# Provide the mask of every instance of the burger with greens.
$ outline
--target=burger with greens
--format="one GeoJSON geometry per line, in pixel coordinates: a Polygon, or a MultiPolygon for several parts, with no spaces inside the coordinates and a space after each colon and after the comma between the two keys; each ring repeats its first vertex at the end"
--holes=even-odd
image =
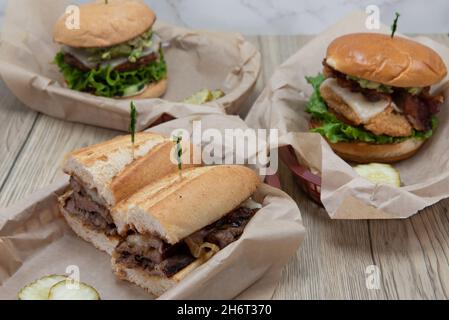
{"type": "Polygon", "coordinates": [[[438,121],[436,116],[444,100],[443,95],[431,94],[431,86],[437,84],[445,78],[447,71],[445,64],[437,53],[428,47],[404,38],[372,33],[347,34],[334,40],[328,48],[323,64],[323,73],[306,79],[315,89],[305,110],[311,115],[310,127],[312,131],[319,133],[328,141],[333,150],[345,160],[361,163],[377,162],[390,163],[408,158],[415,154],[425,141],[431,137],[437,127],[438,121]]]}
{"type": "Polygon", "coordinates": [[[67,15],[63,15],[57,22],[54,29],[54,41],[62,46],[55,58],[55,62],[63,75],[66,83],[70,89],[110,98],[154,98],[159,97],[165,93],[167,85],[167,68],[162,49],[161,40],[152,30],[156,17],[154,12],[142,2],[137,0],[105,0],[80,6],[80,23],[78,29],[71,29],[66,26],[67,15]]]}

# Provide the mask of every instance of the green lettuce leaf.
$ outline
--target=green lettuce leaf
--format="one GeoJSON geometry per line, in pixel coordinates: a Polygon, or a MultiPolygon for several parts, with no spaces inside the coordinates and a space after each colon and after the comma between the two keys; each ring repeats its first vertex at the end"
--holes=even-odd
{"type": "Polygon", "coordinates": [[[394,137],[386,135],[377,135],[362,128],[349,125],[337,119],[333,114],[329,112],[326,104],[320,93],[319,89],[325,78],[323,74],[319,74],[314,77],[306,77],[307,82],[312,85],[314,90],[306,107],[306,111],[314,118],[322,122],[321,126],[313,129],[310,131],[319,133],[332,143],[358,141],[377,144],[388,144],[401,142],[409,138],[422,139],[427,139],[431,137],[438,125],[438,121],[436,117],[432,117],[432,129],[425,132],[413,130],[411,137],[394,137]]]}
{"type": "Polygon", "coordinates": [[[54,62],[59,68],[69,88],[78,91],[93,93],[98,96],[109,97],[122,97],[131,90],[137,92],[143,89],[148,83],[160,81],[165,78],[167,74],[167,66],[162,51],[159,59],[134,71],[120,72],[113,70],[110,66],[91,70],[87,72],[82,71],[64,62],[64,53],[60,52],[56,55],[54,62]]]}

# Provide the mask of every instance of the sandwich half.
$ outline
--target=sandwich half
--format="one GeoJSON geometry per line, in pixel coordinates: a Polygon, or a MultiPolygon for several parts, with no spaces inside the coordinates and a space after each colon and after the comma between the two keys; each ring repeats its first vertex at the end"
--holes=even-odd
{"type": "Polygon", "coordinates": [[[168,138],[157,134],[149,133],[137,133],[133,152],[130,136],[120,136],[111,140],[70,153],[66,158],[63,167],[64,172],[70,175],[70,186],[67,192],[59,199],[61,212],[76,234],[96,247],[111,254],[113,250],[120,240],[118,228],[124,228],[124,225],[117,226],[110,212],[113,207],[139,189],[157,180],[166,175],[177,171],[177,165],[170,161],[173,144],[168,138]]]}
{"type": "Polygon", "coordinates": [[[261,206],[250,199],[260,184],[260,178],[251,170],[242,166],[212,166],[184,170],[181,179],[177,173],[168,176],[142,189],[118,205],[111,211],[115,220],[126,220],[129,230],[112,254],[112,264],[115,274],[120,278],[141,286],[155,296],[159,296],[175,285],[191,272],[210,258],[217,252],[238,239],[243,232],[245,227],[261,206]]]}

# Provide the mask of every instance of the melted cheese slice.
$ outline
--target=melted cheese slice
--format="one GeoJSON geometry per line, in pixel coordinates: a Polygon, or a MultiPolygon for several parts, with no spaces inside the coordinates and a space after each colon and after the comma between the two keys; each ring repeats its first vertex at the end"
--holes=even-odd
{"type": "Polygon", "coordinates": [[[366,99],[361,93],[355,93],[350,91],[349,89],[340,87],[336,79],[332,78],[328,78],[322,83],[321,88],[329,88],[336,94],[355,112],[362,122],[366,123],[372,118],[383,111],[392,103],[387,100],[382,100],[375,102],[371,102],[366,99]]]}
{"type": "MultiPolygon", "coordinates": [[[[61,50],[65,53],[69,53],[72,55],[89,68],[95,68],[98,66],[103,67],[107,67],[109,64],[113,69],[122,64],[128,62],[128,57],[120,57],[109,60],[104,61],[100,63],[96,62],[89,61],[89,54],[85,51],[81,49],[69,47],[70,46],[62,46],[61,50]]],[[[145,48],[142,53],[141,57],[149,55],[153,53],[158,53],[161,46],[161,38],[154,34],[152,40],[152,44],[149,48],[145,48]]]]}
{"type": "Polygon", "coordinates": [[[262,207],[263,206],[259,203],[255,201],[251,198],[249,198],[241,205],[242,207],[247,208],[251,210],[256,209],[261,209],[262,207]]]}

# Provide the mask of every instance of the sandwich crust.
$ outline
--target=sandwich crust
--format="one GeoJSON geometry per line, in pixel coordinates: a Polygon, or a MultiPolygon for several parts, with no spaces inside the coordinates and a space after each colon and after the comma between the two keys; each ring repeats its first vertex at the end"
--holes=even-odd
{"type": "MultiPolygon", "coordinates": [[[[170,244],[175,244],[186,237],[206,226],[220,219],[251,196],[260,184],[260,180],[256,173],[250,169],[243,166],[210,166],[183,170],[181,181],[178,173],[171,174],[152,184],[145,187],[117,205],[111,212],[115,221],[127,221],[128,225],[141,234],[155,234],[170,244]]],[[[119,233],[127,231],[119,228],[119,233]]]]}
{"type": "Polygon", "coordinates": [[[156,19],[156,15],[143,1],[133,0],[109,0],[108,5],[102,0],[78,6],[80,10],[80,29],[73,29],[66,28],[66,22],[69,17],[67,13],[61,16],[55,24],[53,38],[55,42],[69,46],[79,48],[93,48],[108,47],[123,43],[135,38],[151,28],[156,19]]]}
{"type": "Polygon", "coordinates": [[[190,264],[186,267],[170,278],[166,278],[157,276],[152,276],[143,270],[137,268],[133,269],[127,267],[122,264],[117,262],[113,253],[112,258],[112,268],[114,273],[119,279],[128,281],[137,285],[144,289],[154,296],[159,297],[167,291],[178,284],[181,281],[189,274],[204,263],[206,260],[202,259],[198,259],[190,264]]]}
{"type": "Polygon", "coordinates": [[[390,35],[370,33],[355,33],[342,36],[334,40],[327,49],[326,63],[339,72],[371,81],[397,87],[423,87],[430,86],[439,82],[445,78],[447,74],[446,66],[440,56],[432,49],[414,41],[397,36],[391,39],[390,35]]]}
{"type": "Polygon", "coordinates": [[[111,140],[75,151],[67,155],[63,167],[65,173],[75,176],[89,189],[96,190],[100,203],[111,207],[139,188],[169,173],[177,170],[177,166],[170,161],[171,149],[173,145],[168,139],[161,135],[147,132],[136,133],[134,157],[129,135],[117,137],[111,140]]]}

